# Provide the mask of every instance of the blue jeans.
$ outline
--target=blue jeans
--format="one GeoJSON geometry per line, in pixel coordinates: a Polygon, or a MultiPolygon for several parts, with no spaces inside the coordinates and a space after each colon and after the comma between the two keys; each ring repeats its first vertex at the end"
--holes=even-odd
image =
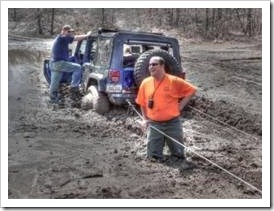
{"type": "Polygon", "coordinates": [[[58,90],[61,78],[62,78],[62,72],[72,72],[72,76],[71,87],[78,87],[81,81],[82,72],[81,65],[80,65],[76,63],[65,61],[55,61],[57,62],[52,61],[50,62],[51,76],[50,90],[49,92],[51,101],[54,103],[58,103],[59,98],[58,97],[58,90]]]}
{"type": "MultiPolygon", "coordinates": [[[[147,146],[147,157],[151,158],[154,157],[160,159],[164,158],[163,157],[163,149],[166,142],[169,148],[171,155],[182,158],[184,158],[184,147],[166,137],[151,127],[149,127],[147,137],[148,141],[147,146]]],[[[183,133],[181,121],[179,117],[176,118],[165,122],[158,122],[152,121],[151,120],[150,125],[160,130],[169,136],[173,138],[179,142],[183,143],[183,133]]]]}

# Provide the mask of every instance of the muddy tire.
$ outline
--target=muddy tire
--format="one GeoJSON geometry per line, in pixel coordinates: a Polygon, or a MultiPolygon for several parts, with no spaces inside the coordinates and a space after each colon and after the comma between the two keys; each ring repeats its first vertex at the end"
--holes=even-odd
{"type": "Polygon", "coordinates": [[[158,50],[150,50],[145,52],[140,56],[136,62],[134,70],[134,79],[137,86],[139,87],[143,79],[149,76],[150,75],[148,70],[149,62],[150,58],[154,56],[159,56],[163,58],[165,60],[166,64],[166,72],[173,75],[180,75],[181,71],[181,70],[180,66],[175,57],[174,57],[166,51],[164,50],[156,49],[158,50]]]}
{"type": "Polygon", "coordinates": [[[109,111],[110,105],[107,96],[102,93],[99,92],[96,86],[90,86],[88,89],[87,95],[84,96],[82,102],[82,108],[85,109],[89,109],[93,108],[97,113],[102,114],[103,114],[109,111]]]}
{"type": "Polygon", "coordinates": [[[88,92],[82,99],[81,106],[82,109],[87,110],[92,109],[93,107],[93,96],[92,94],[88,92]]]}

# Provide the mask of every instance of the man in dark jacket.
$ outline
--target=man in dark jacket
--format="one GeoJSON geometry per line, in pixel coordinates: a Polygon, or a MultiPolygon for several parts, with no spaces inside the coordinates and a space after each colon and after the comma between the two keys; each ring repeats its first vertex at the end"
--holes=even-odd
{"type": "Polygon", "coordinates": [[[50,98],[50,102],[55,104],[59,104],[58,90],[60,81],[62,76],[62,72],[72,72],[71,89],[70,89],[72,101],[76,101],[80,94],[79,91],[79,85],[81,81],[81,77],[82,73],[81,65],[69,61],[69,44],[75,41],[79,41],[84,39],[91,35],[91,31],[84,35],[74,35],[73,33],[74,31],[70,25],[65,25],[62,29],[60,34],[58,34],[54,41],[52,49],[51,61],[50,66],[51,64],[51,73],[50,94],[49,92],[50,98]]]}

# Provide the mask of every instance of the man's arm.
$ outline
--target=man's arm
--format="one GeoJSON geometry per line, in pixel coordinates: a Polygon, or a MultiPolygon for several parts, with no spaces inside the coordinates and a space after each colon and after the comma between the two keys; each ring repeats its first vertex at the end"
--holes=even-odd
{"type": "Polygon", "coordinates": [[[146,115],[145,108],[146,107],[140,106],[143,119],[143,120],[147,120],[148,119],[146,115]]]}
{"type": "Polygon", "coordinates": [[[91,31],[90,30],[87,34],[83,35],[78,35],[74,36],[74,41],[80,41],[90,36],[91,35],[91,31]]]}
{"type": "Polygon", "coordinates": [[[141,127],[142,125],[143,129],[146,129],[148,126],[148,121],[149,121],[146,114],[145,109],[145,107],[141,106],[140,106],[143,119],[142,117],[141,127]]]}
{"type": "Polygon", "coordinates": [[[192,94],[185,97],[180,101],[180,103],[179,108],[181,112],[183,109],[194,95],[196,94],[196,89],[192,94]]]}

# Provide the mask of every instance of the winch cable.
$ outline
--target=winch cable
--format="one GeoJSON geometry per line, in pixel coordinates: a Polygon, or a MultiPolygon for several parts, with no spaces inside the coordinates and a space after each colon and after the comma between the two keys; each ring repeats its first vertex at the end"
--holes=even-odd
{"type": "MultiPolygon", "coordinates": [[[[216,167],[222,170],[233,177],[250,187],[257,191],[261,194],[262,194],[262,191],[257,188],[251,184],[234,174],[222,167],[210,160],[191,149],[175,139],[171,137],[162,131],[155,127],[151,125],[148,126],[152,128],[161,134],[168,138],[174,142],[184,147],[185,149],[186,150],[193,153],[199,157],[205,160],[216,167]]],[[[133,104],[128,100],[127,101],[127,102],[129,105],[142,120],[144,120],[143,116],[139,113],[133,104]]]]}

